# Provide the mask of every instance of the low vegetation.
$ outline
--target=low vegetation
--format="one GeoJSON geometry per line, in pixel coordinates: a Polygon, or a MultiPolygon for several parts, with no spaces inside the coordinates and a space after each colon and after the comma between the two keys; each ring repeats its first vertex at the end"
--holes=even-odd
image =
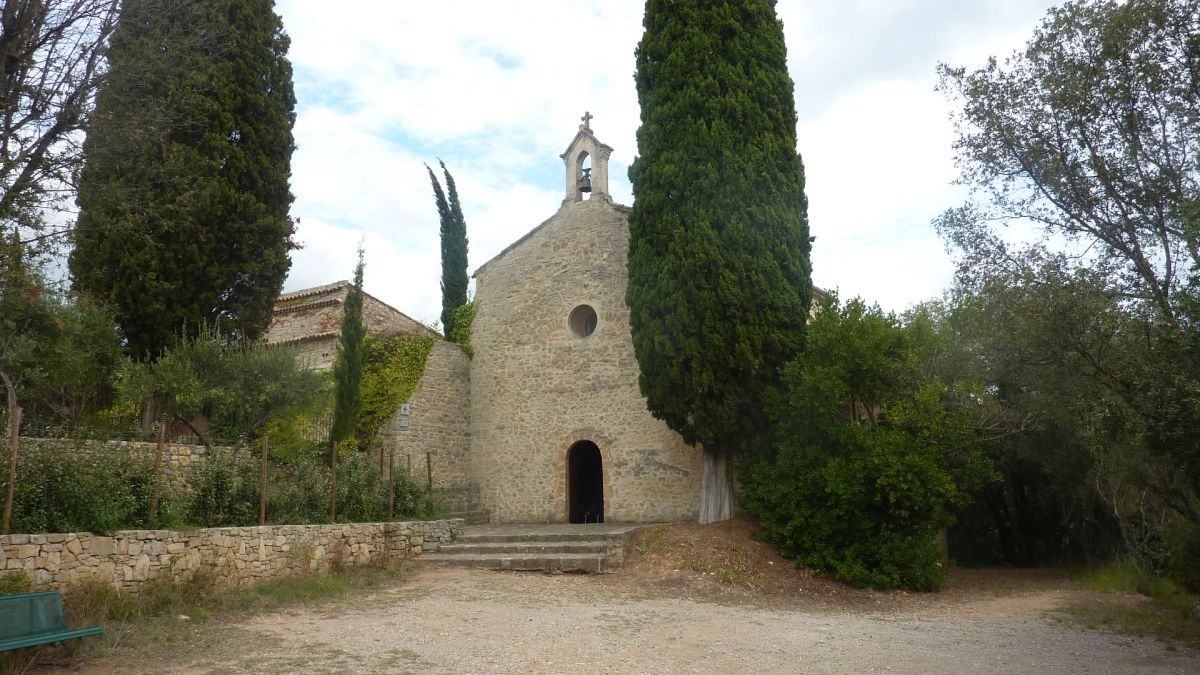
{"type": "Polygon", "coordinates": [[[935,590],[945,581],[946,568],[936,542],[939,530],[952,522],[950,506],[966,501],[967,492],[987,472],[979,453],[978,429],[988,422],[974,384],[939,378],[927,366],[942,346],[927,317],[918,314],[905,321],[855,299],[843,305],[831,296],[809,325],[807,351],[784,370],[784,394],[775,411],[778,436],[773,447],[745,466],[746,510],[760,519],[770,540],[786,555],[838,579],[860,586],[935,590]]]}
{"type": "MultiPolygon", "coordinates": [[[[80,450],[68,444],[28,444],[19,466],[13,522],[14,532],[34,533],[92,531],[97,532],[150,527],[149,508],[153,470],[152,460],[122,451],[80,450]]],[[[164,491],[153,526],[164,528],[247,526],[258,524],[260,460],[256,453],[217,448],[203,461],[195,462],[164,491]]],[[[332,474],[324,448],[313,443],[309,454],[292,451],[289,458],[270,461],[268,469],[267,523],[271,524],[311,524],[329,522],[329,500],[332,474]]],[[[360,453],[346,450],[338,460],[337,522],[375,522],[388,520],[388,481],[381,478],[377,463],[360,453]]],[[[404,468],[397,468],[393,497],[394,519],[413,520],[436,518],[443,512],[423,483],[411,479],[404,468]]],[[[0,477],[0,494],[7,482],[0,477]]]]}
{"type": "Polygon", "coordinates": [[[1084,570],[1077,572],[1079,584],[1084,588],[1100,592],[1069,603],[1061,612],[1066,616],[1092,628],[1106,629],[1139,636],[1150,636],[1166,641],[1170,647],[1181,645],[1200,650],[1200,595],[1189,593],[1167,578],[1127,561],[1084,570]]]}
{"type": "MultiPolygon", "coordinates": [[[[146,583],[139,594],[122,593],[106,583],[93,582],[77,585],[63,594],[68,624],[72,626],[102,626],[107,630],[103,635],[83,641],[83,653],[71,658],[66,657],[59,646],[48,646],[0,654],[0,673],[22,673],[39,663],[65,665],[119,648],[125,653],[143,653],[152,659],[165,647],[179,648],[193,642],[201,643],[210,639],[223,623],[299,605],[322,605],[362,595],[404,578],[405,569],[399,562],[384,563],[348,568],[337,567],[326,574],[294,577],[263,582],[247,588],[228,588],[214,573],[200,573],[184,581],[156,579],[146,583]]],[[[0,594],[24,592],[33,588],[28,579],[20,575],[0,575],[0,594]]]]}

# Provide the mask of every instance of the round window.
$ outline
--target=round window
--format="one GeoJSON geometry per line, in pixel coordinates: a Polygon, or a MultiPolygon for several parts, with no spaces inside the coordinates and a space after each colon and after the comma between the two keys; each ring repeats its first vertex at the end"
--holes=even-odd
{"type": "Polygon", "coordinates": [[[596,329],[598,321],[597,313],[590,305],[580,305],[571,312],[568,319],[569,326],[573,334],[577,337],[582,338],[590,336],[596,329]]]}

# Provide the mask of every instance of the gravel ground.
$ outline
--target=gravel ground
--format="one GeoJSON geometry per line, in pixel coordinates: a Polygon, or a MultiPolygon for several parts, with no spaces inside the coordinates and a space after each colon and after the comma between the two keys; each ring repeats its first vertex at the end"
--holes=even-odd
{"type": "Polygon", "coordinates": [[[1038,589],[930,602],[881,611],[801,605],[786,606],[680,598],[651,588],[629,588],[608,578],[495,572],[417,565],[405,580],[385,590],[335,605],[273,614],[226,626],[197,628],[197,635],[129,664],[118,652],[86,669],[90,672],[489,672],[552,673],[578,671],[600,672],[789,673],[864,671],[956,673],[967,672],[1200,672],[1200,652],[1170,650],[1159,642],[1078,628],[1054,619],[1054,610],[1067,600],[1071,591],[1038,589]]]}

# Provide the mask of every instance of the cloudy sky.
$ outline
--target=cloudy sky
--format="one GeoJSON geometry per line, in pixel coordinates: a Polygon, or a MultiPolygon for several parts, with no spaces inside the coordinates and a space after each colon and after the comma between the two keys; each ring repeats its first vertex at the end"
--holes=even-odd
{"type": "MultiPolygon", "coordinates": [[[[610,190],[618,203],[632,203],[626,168],[637,154],[635,137],[639,116],[633,74],[643,3],[637,0],[444,0],[437,2],[279,0],[278,10],[291,37],[298,102],[293,184],[302,250],[296,253],[285,291],[350,277],[359,241],[367,250],[366,290],[419,319],[432,323],[440,313],[438,221],[423,163],[444,159],[458,183],[468,226],[471,271],[556,211],[563,197],[564,167],[558,156],[573,137],[584,110],[592,111],[594,133],[615,149],[610,166],[610,190]]],[[[1051,0],[780,0],[799,117],[798,144],[807,168],[815,284],[899,310],[940,293],[950,283],[951,261],[929,224],[939,212],[964,200],[963,188],[954,186],[950,106],[934,89],[938,62],[978,67],[990,54],[1005,55],[1022,46],[1051,0]]]]}

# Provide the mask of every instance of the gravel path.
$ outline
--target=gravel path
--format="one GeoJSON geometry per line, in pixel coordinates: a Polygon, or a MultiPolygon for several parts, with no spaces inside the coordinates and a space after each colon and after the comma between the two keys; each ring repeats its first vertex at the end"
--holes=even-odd
{"type": "Polygon", "coordinates": [[[509,573],[418,566],[404,583],[339,605],[269,615],[210,631],[199,643],[181,645],[159,659],[133,664],[96,663],[90,671],[197,672],[687,672],[788,673],[864,671],[919,672],[1200,672],[1200,653],[1170,650],[1155,641],[1081,629],[1055,621],[1050,614],[1068,597],[1065,591],[1039,591],[973,598],[951,603],[926,603],[914,610],[880,613],[814,608],[786,609],[671,598],[659,593],[629,593],[601,578],[509,573]]]}

